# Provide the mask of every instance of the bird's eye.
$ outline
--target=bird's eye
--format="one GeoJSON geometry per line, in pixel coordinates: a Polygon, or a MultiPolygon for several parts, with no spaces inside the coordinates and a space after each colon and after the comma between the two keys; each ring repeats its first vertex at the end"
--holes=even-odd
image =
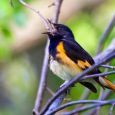
{"type": "Polygon", "coordinates": [[[66,35],[62,36],[65,37],[66,37],[66,35]]]}
{"type": "Polygon", "coordinates": [[[58,28],[59,31],[62,31],[62,28],[58,28]]]}

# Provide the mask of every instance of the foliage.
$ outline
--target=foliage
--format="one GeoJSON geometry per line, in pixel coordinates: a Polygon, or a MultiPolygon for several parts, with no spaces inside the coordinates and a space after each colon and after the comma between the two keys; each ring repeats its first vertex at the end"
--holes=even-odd
{"type": "MultiPolygon", "coordinates": [[[[0,95],[1,101],[1,93],[4,92],[9,101],[9,102],[4,105],[6,106],[4,106],[0,104],[0,115],[24,115],[31,114],[31,113],[34,103],[36,93],[38,78],[39,80],[38,75],[40,75],[40,68],[41,67],[37,68],[39,63],[39,66],[41,66],[41,61],[42,59],[38,61],[36,59],[35,65],[32,63],[34,59],[36,55],[34,55],[34,57],[30,58],[32,54],[31,52],[27,52],[24,54],[20,54],[19,56],[13,57],[13,55],[10,49],[11,45],[14,40],[13,36],[14,32],[12,28],[12,24],[23,27],[26,25],[28,17],[27,18],[28,13],[22,5],[20,5],[18,1],[14,0],[13,1],[13,8],[11,5],[8,1],[9,0],[3,0],[0,4],[0,58],[0,68],[1,66],[0,74],[1,72],[0,78],[0,82],[2,79],[4,89],[1,89],[0,95]],[[2,64],[3,62],[4,66],[2,64]]],[[[72,29],[77,41],[90,53],[91,53],[94,57],[96,53],[95,49],[97,48],[100,37],[101,36],[109,21],[114,13],[115,9],[115,1],[113,0],[109,0],[91,10],[87,9],[81,11],[77,14],[75,14],[66,21],[65,23],[72,29]]],[[[70,98],[73,100],[79,99],[81,96],[84,89],[81,85],[77,85],[77,86],[73,88],[68,96],[70,98]]],[[[55,77],[56,76],[51,77],[51,73],[50,72],[48,79],[48,86],[54,89],[55,91],[59,86],[61,81],[60,79],[55,77]],[[55,80],[55,83],[51,82],[55,80]]],[[[108,45],[115,36],[115,28],[114,28],[107,40],[105,44],[105,47],[109,46],[108,45]]],[[[91,99],[97,99],[99,95],[98,93],[93,95],[93,93],[88,97],[91,99]]],[[[35,53],[41,56],[41,59],[43,55],[43,50],[42,53],[39,53],[39,48],[35,53]]],[[[104,107],[102,114],[105,114],[108,107],[104,107]]],[[[114,98],[115,94],[113,93],[112,93],[109,98],[114,98]]],[[[112,61],[111,64],[115,66],[115,61],[112,61]]],[[[114,77],[110,76],[111,80],[114,80],[114,77]]],[[[43,48],[42,44],[41,48],[42,50],[43,48]]]]}

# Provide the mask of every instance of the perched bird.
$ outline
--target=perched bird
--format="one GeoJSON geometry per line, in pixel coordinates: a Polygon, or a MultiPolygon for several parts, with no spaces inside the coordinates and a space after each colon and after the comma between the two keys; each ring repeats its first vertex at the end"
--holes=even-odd
{"type": "MultiPolygon", "coordinates": [[[[50,22],[50,31],[43,33],[48,35],[50,41],[49,48],[49,53],[50,57],[49,66],[52,72],[59,77],[64,80],[67,81],[71,79],[77,75],[79,73],[93,65],[95,63],[93,59],[79,44],[75,41],[74,36],[71,30],[66,26],[61,24],[57,24],[50,22]]],[[[109,81],[106,77],[94,77],[96,78],[92,78],[92,80],[98,82],[96,83],[100,84],[104,89],[105,87],[114,91],[115,91],[115,85],[109,81]]],[[[92,91],[96,93],[97,91],[97,90],[93,84],[92,81],[88,80],[79,81],[81,82],[79,83],[83,85],[92,91]]],[[[91,71],[88,75],[90,74],[94,74],[101,73],[99,69],[97,67],[95,70],[91,71]]]]}

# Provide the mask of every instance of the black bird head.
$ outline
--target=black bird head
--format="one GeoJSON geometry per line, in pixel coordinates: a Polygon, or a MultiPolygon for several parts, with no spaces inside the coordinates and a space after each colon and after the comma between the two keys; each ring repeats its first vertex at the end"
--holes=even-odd
{"type": "Polygon", "coordinates": [[[56,24],[51,22],[49,23],[50,25],[50,30],[49,31],[44,33],[45,35],[46,33],[49,37],[49,39],[63,39],[74,40],[74,36],[71,30],[66,26],[62,24],[56,24]]]}

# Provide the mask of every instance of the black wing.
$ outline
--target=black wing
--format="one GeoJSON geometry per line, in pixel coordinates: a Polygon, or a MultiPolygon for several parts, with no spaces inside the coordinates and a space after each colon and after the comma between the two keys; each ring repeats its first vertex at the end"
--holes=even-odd
{"type": "MultiPolygon", "coordinates": [[[[86,69],[90,66],[94,64],[94,60],[92,58],[79,44],[75,41],[70,41],[63,39],[63,43],[66,55],[72,60],[82,69],[86,69]],[[86,65],[86,61],[88,64],[89,65],[86,65]],[[81,63],[78,63],[79,60],[81,63]]],[[[96,88],[95,87],[92,83],[88,82],[81,81],[80,83],[95,93],[97,92],[96,88]]]]}
{"type": "Polygon", "coordinates": [[[95,64],[94,63],[94,60],[92,58],[79,44],[75,41],[69,41],[65,39],[63,39],[64,47],[66,55],[70,58],[72,59],[70,60],[73,60],[76,64],[78,60],[80,60],[84,62],[86,61],[91,65],[95,64]]]}

